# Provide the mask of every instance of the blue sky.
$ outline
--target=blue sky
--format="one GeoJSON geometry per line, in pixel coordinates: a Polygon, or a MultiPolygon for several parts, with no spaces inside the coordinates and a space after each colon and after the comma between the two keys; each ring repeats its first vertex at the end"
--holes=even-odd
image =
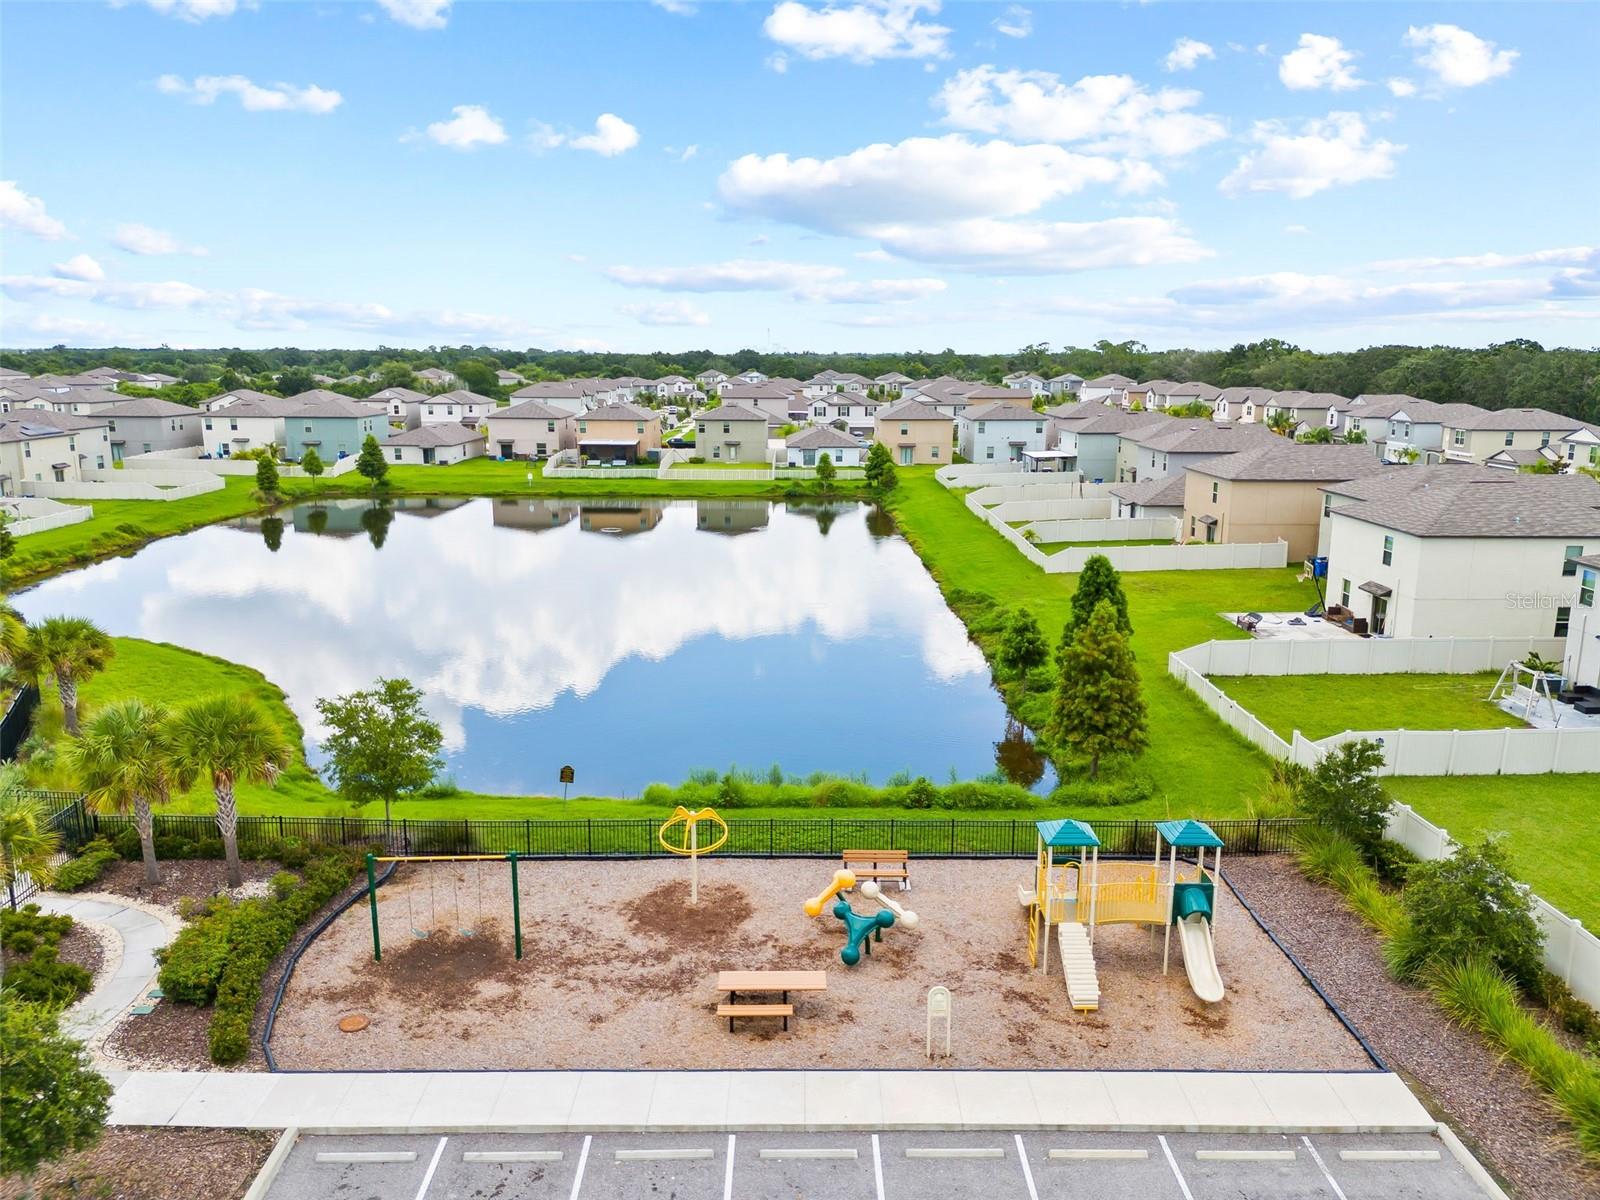
{"type": "Polygon", "coordinates": [[[5,344],[408,346],[448,343],[617,349],[1012,349],[1032,341],[1084,345],[1102,337],[1204,347],[1275,335],[1321,349],[1391,341],[1484,344],[1521,336],[1564,346],[1600,344],[1600,173],[1594,149],[1600,9],[1573,4],[943,4],[907,0],[561,3],[424,0],[138,0],[35,3],[0,3],[1,342],[5,344]]]}

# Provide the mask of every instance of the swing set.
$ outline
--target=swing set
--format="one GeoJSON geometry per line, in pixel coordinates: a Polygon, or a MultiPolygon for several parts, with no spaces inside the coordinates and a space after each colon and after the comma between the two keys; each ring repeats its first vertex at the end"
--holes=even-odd
{"type": "MultiPolygon", "coordinates": [[[[480,872],[483,862],[509,863],[515,954],[517,961],[523,958],[523,943],[518,882],[518,853],[512,852],[504,854],[391,856],[366,854],[367,891],[373,941],[373,960],[381,962],[382,952],[377,904],[378,864],[433,863],[471,863],[475,919],[471,925],[464,924],[459,888],[461,878],[453,871],[450,878],[450,891],[456,932],[462,937],[474,937],[483,920],[480,872]]],[[[405,892],[408,925],[414,938],[425,939],[434,931],[437,909],[443,906],[436,894],[440,889],[435,876],[429,874],[427,896],[427,927],[418,924],[416,915],[421,902],[410,889],[405,892]]]]}

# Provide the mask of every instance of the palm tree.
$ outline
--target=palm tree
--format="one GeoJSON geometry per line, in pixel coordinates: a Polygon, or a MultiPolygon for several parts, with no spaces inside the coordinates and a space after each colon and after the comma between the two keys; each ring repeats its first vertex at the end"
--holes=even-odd
{"type": "Polygon", "coordinates": [[[29,628],[14,651],[14,663],[19,673],[38,687],[50,679],[55,682],[63,709],[64,726],[69,736],[79,734],[78,687],[80,682],[105,668],[115,653],[115,647],[109,636],[91,621],[76,617],[50,617],[29,628]]]}
{"type": "Polygon", "coordinates": [[[165,708],[130,698],[102,709],[88,722],[84,735],[69,747],[67,761],[78,777],[88,805],[100,812],[133,813],[142,848],[146,882],[153,885],[162,882],[154,846],[152,804],[165,804],[170,798],[172,779],[170,756],[169,714],[165,708]]]}
{"type": "Polygon", "coordinates": [[[22,617],[8,600],[0,599],[0,657],[8,663],[14,661],[20,648],[27,638],[27,627],[22,617]]]}
{"type": "Polygon", "coordinates": [[[1269,429],[1280,436],[1289,436],[1297,423],[1295,416],[1291,411],[1284,409],[1275,409],[1268,417],[1266,423],[1269,429]]]}
{"type": "Polygon", "coordinates": [[[216,824],[224,842],[230,887],[242,885],[237,840],[238,815],[235,786],[238,779],[272,782],[289,760],[290,749],[267,714],[253,700],[237,695],[218,695],[190,702],[178,710],[170,725],[170,759],[176,788],[186,791],[201,774],[209,775],[217,803],[216,824]]]}
{"type": "Polygon", "coordinates": [[[60,834],[49,828],[49,815],[42,800],[23,790],[23,770],[13,763],[0,767],[0,874],[4,880],[12,908],[16,907],[15,886],[21,879],[31,878],[42,886],[48,885],[53,873],[53,859],[60,849],[60,834]]]}

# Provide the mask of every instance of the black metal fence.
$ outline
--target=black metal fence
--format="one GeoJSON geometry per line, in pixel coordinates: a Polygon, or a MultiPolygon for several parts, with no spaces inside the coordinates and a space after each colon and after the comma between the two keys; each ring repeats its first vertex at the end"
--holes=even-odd
{"type": "MultiPolygon", "coordinates": [[[[46,826],[61,835],[62,851],[55,856],[54,863],[58,865],[85,840],[86,820],[85,806],[77,793],[39,790],[29,790],[29,794],[51,806],[51,814],[46,826]]],[[[37,881],[27,874],[21,874],[9,881],[3,899],[13,909],[25,903],[41,890],[37,881]]]]}
{"type": "Polygon", "coordinates": [[[27,738],[32,716],[39,702],[40,697],[38,689],[32,685],[23,685],[13,696],[0,722],[0,760],[14,760],[20,747],[27,738]]]}
{"type": "MultiPolygon", "coordinates": [[[[238,831],[241,854],[269,854],[279,842],[382,847],[395,854],[511,853],[538,858],[610,857],[615,858],[669,857],[658,841],[659,818],[548,820],[384,820],[354,817],[284,816],[241,816],[238,831]]],[[[835,857],[848,848],[894,847],[921,857],[1015,857],[1032,855],[1037,844],[1033,821],[930,816],[923,818],[728,818],[729,838],[718,854],[745,857],[835,857]]],[[[1274,854],[1293,850],[1295,829],[1307,823],[1300,819],[1232,819],[1208,822],[1231,853],[1274,854]]],[[[1107,855],[1143,855],[1155,852],[1155,822],[1146,820],[1090,821],[1107,855]]],[[[211,816],[162,814],[155,817],[155,836],[200,842],[218,837],[211,816]]],[[[76,818],[66,818],[74,844],[95,836],[112,837],[133,824],[128,816],[96,814],[76,805],[76,818]]]]}

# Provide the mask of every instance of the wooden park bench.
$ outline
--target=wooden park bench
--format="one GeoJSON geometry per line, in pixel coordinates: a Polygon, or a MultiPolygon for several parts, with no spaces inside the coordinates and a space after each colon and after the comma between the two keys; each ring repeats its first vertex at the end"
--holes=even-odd
{"type": "Polygon", "coordinates": [[[734,1030],[735,1019],[741,1017],[781,1017],[784,1031],[788,1031],[788,1020],[794,1013],[794,1005],[790,1003],[737,1003],[729,1002],[717,1004],[717,1016],[728,1018],[730,1033],[734,1030]]]}
{"type": "Polygon", "coordinates": [[[902,890],[909,890],[909,852],[904,850],[858,849],[848,849],[842,852],[842,867],[852,872],[858,880],[897,880],[902,890]]]}

